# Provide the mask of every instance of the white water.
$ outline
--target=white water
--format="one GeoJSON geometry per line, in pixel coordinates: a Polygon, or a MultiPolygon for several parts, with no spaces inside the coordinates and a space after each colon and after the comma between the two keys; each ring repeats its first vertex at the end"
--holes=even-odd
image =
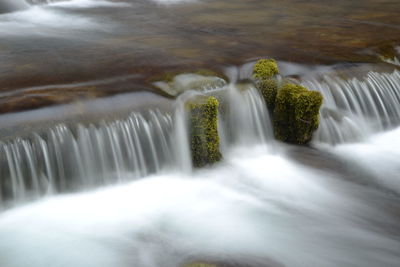
{"type": "MultiPolygon", "coordinates": [[[[272,144],[270,123],[262,98],[250,84],[230,84],[227,88],[206,93],[227,99],[220,118],[224,160],[215,166],[191,172],[188,147],[185,113],[181,108],[187,95],[180,99],[173,117],[167,113],[133,113],[130,117],[89,126],[79,125],[74,128],[64,124],[26,139],[18,139],[2,145],[2,192],[7,191],[13,201],[27,200],[34,193],[46,197],[35,202],[3,211],[0,215],[0,267],[50,266],[69,267],[136,267],[178,266],[190,260],[206,260],[242,264],[249,266],[280,266],[307,267],[312,266],[397,267],[400,260],[400,168],[400,127],[377,135],[373,132],[385,131],[386,127],[395,127],[397,117],[394,94],[398,93],[397,73],[385,75],[370,74],[374,78],[366,81],[354,81],[351,85],[365,83],[368,91],[358,96],[356,87],[347,86],[349,82],[340,80],[347,87],[329,86],[323,93],[342,93],[347,89],[349,94],[325,103],[336,114],[345,109],[358,126],[369,118],[378,122],[365,124],[372,129],[366,134],[362,143],[342,144],[334,147],[329,136],[313,150],[275,144],[273,150],[269,149],[272,144]],[[118,181],[125,183],[81,193],[52,195],[64,187],[68,190],[88,188],[118,181]],[[369,107],[379,107],[387,112],[374,113],[369,107]],[[8,173],[9,183],[4,183],[4,173],[8,173]],[[353,105],[343,105],[337,99],[353,105]],[[378,96],[371,102],[370,95],[378,96]],[[396,81],[393,87],[388,81],[396,81]],[[301,153],[293,153],[297,148],[301,153]]],[[[337,123],[336,130],[347,132],[347,128],[337,123]]],[[[244,68],[231,76],[242,77],[244,68]]]]}
{"type": "Polygon", "coordinates": [[[227,76],[229,77],[230,83],[227,87],[227,93],[226,97],[228,102],[227,107],[227,115],[228,119],[225,122],[223,117],[222,120],[222,124],[230,125],[225,127],[231,130],[222,132],[226,134],[223,138],[223,142],[237,145],[264,144],[273,140],[273,135],[271,123],[271,120],[264,101],[260,94],[253,84],[247,83],[240,84],[237,83],[238,79],[243,79],[243,77],[252,77],[247,74],[250,65],[252,69],[252,64],[247,64],[239,68],[233,67],[228,68],[226,72],[227,76]]]}
{"type": "Polygon", "coordinates": [[[126,119],[107,122],[102,122],[98,125],[91,124],[87,126],[80,124],[73,128],[67,126],[63,124],[58,125],[41,135],[33,134],[29,139],[20,139],[0,145],[1,155],[2,182],[0,188],[3,192],[3,200],[12,199],[18,201],[23,201],[30,198],[53,192],[61,192],[92,187],[118,181],[123,181],[124,173],[130,171],[130,178],[142,177],[151,173],[159,171],[163,168],[172,164],[169,158],[172,153],[171,142],[172,120],[170,114],[163,114],[159,111],[150,111],[145,117],[138,113],[133,113],[126,119]]]}
{"type": "Polygon", "coordinates": [[[400,128],[375,136],[369,137],[366,142],[346,145],[341,145],[329,150],[345,159],[350,164],[354,164],[364,170],[367,175],[375,180],[379,184],[395,192],[400,195],[400,128]]]}
{"type": "Polygon", "coordinates": [[[369,72],[365,78],[359,79],[355,78],[346,80],[338,77],[323,76],[322,81],[320,78],[303,81],[303,84],[310,89],[320,91],[324,97],[324,102],[321,114],[321,124],[315,136],[315,140],[332,144],[360,140],[375,132],[381,131],[395,127],[400,124],[400,93],[399,89],[400,79],[400,72],[396,70],[391,73],[383,73],[369,72]]]}
{"type": "MultiPolygon", "coordinates": [[[[399,208],[398,196],[391,196],[379,188],[351,182],[338,175],[301,166],[289,160],[282,154],[271,155],[262,147],[248,147],[226,156],[225,162],[212,169],[203,169],[192,175],[177,173],[154,176],[122,186],[116,186],[89,193],[54,197],[23,207],[3,212],[0,217],[0,258],[2,267],[49,266],[105,267],[142,266],[179,266],[182,262],[193,259],[207,259],[247,263],[254,266],[364,266],[397,266],[400,260],[399,219],[394,211],[399,208]]],[[[392,140],[400,138],[398,130],[391,135],[378,137],[392,140]]],[[[378,170],[387,160],[374,158],[374,164],[378,170]]],[[[372,141],[370,151],[376,152],[372,141]]],[[[392,149],[399,150],[397,141],[392,149]]],[[[354,147],[348,148],[357,151],[354,147]]]]}
{"type": "MultiPolygon", "coordinates": [[[[12,204],[23,202],[46,195],[62,192],[76,191],[119,182],[126,182],[126,178],[137,179],[153,173],[158,173],[173,169],[188,173],[192,170],[189,146],[186,110],[184,104],[201,93],[195,92],[187,92],[177,99],[175,111],[171,112],[152,110],[145,112],[134,112],[126,118],[115,120],[69,126],[65,124],[59,124],[50,129],[31,134],[25,138],[19,138],[0,144],[0,172],[2,176],[0,184],[0,205],[8,202],[12,204]]],[[[220,91],[225,94],[228,102],[225,112],[221,112],[219,129],[221,133],[221,141],[225,146],[220,148],[225,150],[235,145],[264,144],[272,140],[271,124],[264,102],[253,85],[245,89],[240,89],[233,84],[216,91],[207,91],[207,95],[220,91]]]]}

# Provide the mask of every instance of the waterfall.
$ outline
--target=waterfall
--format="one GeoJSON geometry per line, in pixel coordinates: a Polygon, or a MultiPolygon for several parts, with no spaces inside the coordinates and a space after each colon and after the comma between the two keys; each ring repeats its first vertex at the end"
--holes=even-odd
{"type": "Polygon", "coordinates": [[[213,95],[221,100],[219,120],[221,142],[230,146],[266,143],[273,139],[270,120],[263,100],[254,85],[248,84],[241,88],[237,85],[232,84],[217,89],[200,92],[190,91],[177,98],[175,105],[175,111],[171,114],[155,110],[144,112],[134,112],[127,118],[88,124],[79,123],[75,125],[58,124],[50,129],[35,133],[26,138],[17,138],[0,144],[0,202],[21,202],[40,197],[44,195],[88,189],[112,183],[125,182],[128,177],[135,179],[167,169],[178,169],[187,173],[191,171],[191,158],[189,147],[186,111],[184,107],[185,102],[200,94],[213,95]]]}
{"type": "Polygon", "coordinates": [[[230,135],[226,138],[231,141],[226,141],[231,144],[242,145],[266,143],[274,138],[273,136],[271,123],[265,102],[254,85],[250,84],[243,85],[246,88],[239,88],[234,84],[230,84],[227,89],[229,102],[228,107],[228,113],[227,131],[230,135]]]}
{"type": "MultiPolygon", "coordinates": [[[[119,182],[124,184],[84,193],[52,197],[38,202],[5,211],[0,218],[0,257],[7,267],[43,266],[50,262],[58,266],[98,267],[159,266],[175,267],[194,260],[225,262],[234,265],[263,266],[311,266],[315,263],[320,266],[398,266],[399,258],[398,194],[400,189],[398,180],[399,162],[399,129],[362,143],[312,149],[304,147],[281,146],[277,153],[268,153],[260,143],[270,143],[272,139],[271,123],[262,97],[251,82],[233,80],[230,84],[214,90],[184,92],[175,102],[175,110],[169,113],[157,110],[136,111],[124,118],[91,123],[59,124],[26,137],[3,142],[0,146],[0,191],[3,207],[9,207],[4,202],[24,201],[41,196],[119,182]],[[226,152],[223,164],[190,173],[191,166],[188,136],[186,101],[203,94],[213,96],[219,100],[219,129],[223,142],[228,148],[239,146],[233,153],[226,152]],[[156,174],[132,183],[125,182],[149,175],[156,174]],[[178,172],[161,172],[166,169],[178,169],[178,172]]],[[[325,96],[320,128],[316,137],[325,142],[344,141],[395,126],[398,122],[398,99],[399,72],[388,74],[369,73],[365,80],[346,80],[329,77],[319,80],[304,81],[312,90],[320,90],[325,96]]]]}
{"type": "Polygon", "coordinates": [[[175,161],[183,172],[188,173],[192,170],[191,153],[190,154],[188,131],[188,115],[185,109],[185,104],[188,99],[194,95],[190,92],[178,97],[175,112],[174,133],[173,138],[175,146],[174,145],[175,153],[175,161]]]}
{"type": "Polygon", "coordinates": [[[172,153],[171,146],[172,116],[157,111],[150,111],[145,114],[134,112],[127,118],[109,122],[103,121],[97,125],[93,124],[86,125],[80,124],[74,127],[69,127],[64,124],[60,124],[43,133],[34,133],[28,138],[5,142],[0,145],[0,170],[2,179],[0,185],[0,200],[5,201],[9,200],[20,201],[38,197],[45,194],[77,190],[111,183],[124,181],[126,172],[130,173],[129,177],[138,178],[158,171],[173,164],[169,157],[172,153]]]}
{"type": "Polygon", "coordinates": [[[226,73],[231,82],[224,88],[226,93],[224,96],[227,101],[225,115],[222,119],[223,127],[222,126],[223,138],[222,142],[231,145],[229,146],[239,145],[260,144],[264,144],[274,139],[271,120],[263,98],[252,82],[238,82],[239,79],[250,80],[253,63],[248,63],[238,68],[232,67],[228,68],[226,73]]]}
{"type": "MultiPolygon", "coordinates": [[[[78,123],[74,125],[58,124],[50,129],[32,134],[28,137],[5,141],[0,144],[0,202],[25,201],[45,195],[82,190],[113,183],[125,182],[128,177],[136,179],[167,169],[178,169],[187,173],[191,171],[191,158],[188,139],[187,118],[184,103],[199,94],[213,95],[220,101],[219,124],[219,132],[221,139],[221,150],[224,154],[231,147],[271,143],[273,139],[271,122],[263,99],[253,84],[249,82],[235,82],[241,74],[237,69],[233,69],[231,75],[231,83],[215,90],[207,90],[203,92],[187,92],[176,100],[175,111],[170,114],[156,110],[149,110],[145,112],[134,112],[126,118],[87,124],[78,123]]],[[[320,126],[314,137],[314,141],[332,144],[357,140],[375,132],[394,127],[400,123],[400,72],[396,70],[389,74],[370,72],[365,79],[353,79],[345,80],[337,77],[325,76],[321,79],[304,80],[302,84],[311,89],[320,91],[324,96],[324,105],[322,109],[320,126]]]]}
{"type": "Polygon", "coordinates": [[[302,84],[312,90],[320,91],[324,97],[324,103],[321,112],[321,117],[320,126],[314,137],[314,140],[332,144],[359,140],[373,133],[397,126],[400,122],[400,72],[396,70],[391,73],[385,73],[369,72],[364,79],[360,79],[354,78],[345,80],[339,77],[323,76],[322,79],[312,79],[303,81],[302,84]]]}

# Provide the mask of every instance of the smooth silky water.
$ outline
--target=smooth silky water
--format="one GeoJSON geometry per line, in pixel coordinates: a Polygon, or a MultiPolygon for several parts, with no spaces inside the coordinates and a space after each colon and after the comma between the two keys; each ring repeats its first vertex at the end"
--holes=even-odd
{"type": "MultiPolygon", "coordinates": [[[[44,266],[178,266],[188,261],[202,260],[254,266],[398,266],[400,259],[400,222],[399,203],[400,129],[395,124],[398,113],[393,110],[390,124],[370,123],[371,131],[350,140],[334,139],[328,134],[317,133],[314,148],[297,148],[273,141],[268,113],[258,92],[250,85],[236,83],[236,79],[246,76],[251,63],[239,68],[231,68],[226,71],[232,82],[221,88],[205,92],[225,99],[229,103],[220,117],[220,127],[224,156],[223,162],[209,168],[193,170],[190,165],[185,114],[181,103],[199,93],[186,93],[174,103],[175,109],[163,112],[155,110],[135,112],[122,119],[70,126],[59,124],[42,133],[6,142],[1,147],[3,161],[1,167],[12,183],[2,186],[2,193],[8,191],[9,200],[0,216],[0,262],[3,267],[44,266]],[[64,190],[82,192],[62,194],[64,190]],[[240,101],[240,115],[236,112],[240,101]],[[331,168],[319,168],[326,164],[331,168]],[[300,149],[300,154],[293,153],[300,149]]],[[[364,125],[365,121],[387,121],[385,114],[365,113],[342,105],[352,101],[354,105],[374,110],[375,105],[382,104],[381,111],[390,109],[398,99],[391,97],[398,93],[398,72],[388,74],[369,73],[363,80],[321,80],[325,85],[323,93],[335,92],[344,98],[333,98],[325,102],[322,112],[328,108],[332,114],[347,112],[355,124],[364,125]],[[341,95],[346,88],[336,84],[365,84],[370,90],[358,98],[351,94],[341,95]],[[381,96],[371,102],[370,95],[381,96]]],[[[336,130],[346,136],[349,128],[335,123],[336,130]]],[[[321,124],[330,123],[329,117],[321,116],[321,124]]],[[[316,77],[303,83],[316,83],[316,77]]]]}
{"type": "MultiPolygon", "coordinates": [[[[344,77],[335,66],[316,67],[279,61],[281,73],[324,95],[320,126],[310,147],[297,147],[280,143],[274,140],[269,116],[263,100],[253,85],[245,81],[251,76],[252,63],[225,69],[230,82],[225,86],[204,92],[187,92],[173,102],[148,93],[138,93],[0,116],[2,142],[0,146],[0,267],[132,267],[178,267],[184,263],[197,260],[222,263],[226,266],[255,266],[398,267],[400,261],[400,74],[394,66],[387,72],[370,71],[356,77],[344,77]],[[184,102],[197,94],[213,95],[223,100],[218,126],[224,159],[216,165],[194,170],[191,165],[184,102]],[[125,111],[112,116],[116,108],[125,111]],[[96,114],[84,120],[90,112],[96,114]]],[[[1,5],[0,26],[0,70],[3,89],[0,96],[3,102],[44,94],[67,93],[74,88],[90,88],[102,85],[115,89],[126,88],[145,75],[136,69],[146,66],[147,75],[164,68],[194,65],[218,66],[242,62],[256,55],[275,55],[280,59],[301,61],[336,62],[350,56],[360,58],[354,50],[361,43],[374,46],[373,39],[383,40],[399,24],[390,16],[393,2],[387,0],[387,5],[370,5],[377,12],[386,12],[385,23],[376,22],[358,9],[359,1],[345,4],[346,10],[331,5],[325,18],[337,27],[321,26],[307,11],[323,6],[325,2],[311,3],[298,14],[299,9],[292,3],[279,5],[277,1],[252,1],[248,5],[241,1],[112,1],[98,0],[44,1],[11,1],[1,5]],[[345,45],[332,52],[330,43],[345,45]],[[321,40],[316,37],[320,32],[332,37],[321,40]],[[355,37],[337,42],[343,34],[355,37]],[[305,38],[304,44],[297,42],[296,34],[305,38]],[[300,25],[315,25],[301,32],[300,25]],[[285,44],[278,41],[265,42],[266,35],[285,44]],[[366,34],[373,28],[376,36],[366,34]],[[250,15],[239,20],[243,12],[250,15]],[[261,6],[257,12],[252,4],[261,6]]],[[[387,63],[396,66],[398,60],[394,58],[387,63]]]]}

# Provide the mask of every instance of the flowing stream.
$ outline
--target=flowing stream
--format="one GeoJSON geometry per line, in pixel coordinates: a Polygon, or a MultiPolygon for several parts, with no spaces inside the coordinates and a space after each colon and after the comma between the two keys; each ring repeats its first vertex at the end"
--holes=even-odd
{"type": "MultiPolygon", "coordinates": [[[[399,88],[398,72],[387,74],[370,73],[362,80],[314,79],[303,82],[335,97],[327,97],[324,107],[334,114],[346,113],[355,125],[369,125],[373,131],[363,133],[363,139],[353,140],[334,139],[335,143],[343,142],[334,146],[331,135],[318,133],[314,148],[297,148],[272,141],[270,121],[262,98],[251,84],[243,85],[232,83],[221,88],[205,92],[225,100],[226,106],[221,106],[220,122],[221,144],[225,159],[214,167],[191,170],[187,140],[186,120],[180,104],[197,94],[191,93],[185,94],[175,103],[176,111],[163,112],[156,110],[134,112],[125,118],[91,124],[79,124],[74,127],[60,124],[46,131],[3,143],[1,147],[2,195],[6,210],[0,214],[0,263],[1,267],[50,266],[103,267],[146,266],[178,266],[188,261],[202,260],[235,265],[258,266],[397,266],[400,261],[400,182],[399,178],[400,154],[400,129],[396,125],[399,118],[397,108],[399,88]],[[10,208],[33,198],[42,198],[32,203],[10,208]],[[86,190],[86,192],[60,194],[64,191],[86,190]],[[357,94],[358,86],[366,88],[363,94],[357,94]]],[[[349,129],[339,123],[332,126],[345,137],[349,129]]],[[[321,116],[321,125],[332,123],[330,117],[321,116]]],[[[243,70],[234,73],[239,78],[243,70]]]]}
{"type": "MultiPolygon", "coordinates": [[[[398,1],[340,0],[334,5],[330,1],[154,0],[0,0],[0,114],[0,128],[0,267],[179,267],[188,262],[203,261],[226,267],[398,267],[400,263],[400,98],[399,46],[395,49],[396,56],[378,64],[354,64],[353,68],[368,69],[362,76],[343,75],[349,68],[333,64],[315,67],[283,61],[330,63],[349,62],[375,62],[380,56],[378,46],[367,52],[359,48],[375,46],[377,40],[399,42],[393,31],[398,30],[398,1]],[[274,139],[271,119],[263,99],[251,81],[253,57],[267,54],[278,58],[282,76],[322,93],[324,97],[319,126],[309,147],[301,147],[285,144],[274,139]],[[199,96],[215,96],[219,101],[218,129],[223,160],[215,165],[197,169],[192,167],[185,103],[199,96]],[[150,91],[146,77],[168,70],[205,67],[224,69],[230,81],[202,91],[187,91],[173,100],[138,90],[150,91]],[[20,113],[20,107],[37,108],[48,104],[66,104],[20,113]],[[246,61],[243,66],[225,68],[246,61]],[[104,97],[119,92],[119,97],[104,97]]],[[[180,81],[183,92],[188,82],[184,76],[180,81]]]]}

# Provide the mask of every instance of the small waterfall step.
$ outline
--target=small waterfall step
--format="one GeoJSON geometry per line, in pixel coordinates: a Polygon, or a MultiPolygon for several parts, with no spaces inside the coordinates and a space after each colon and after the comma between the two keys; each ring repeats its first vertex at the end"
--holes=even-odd
{"type": "Polygon", "coordinates": [[[302,84],[312,90],[320,91],[324,97],[324,102],[321,114],[320,126],[314,137],[314,140],[326,143],[334,144],[359,140],[373,133],[396,127],[400,124],[400,71],[395,70],[391,73],[387,73],[369,72],[364,79],[343,79],[339,77],[326,75],[319,79],[311,79],[302,81],[302,84]]]}
{"type": "Polygon", "coordinates": [[[170,114],[150,110],[145,114],[134,112],[128,118],[107,122],[102,122],[98,125],[92,124],[87,125],[79,124],[74,128],[61,124],[57,125],[41,135],[33,133],[30,138],[24,139],[17,138],[16,140],[0,144],[0,200],[23,201],[30,198],[36,198],[44,194],[79,190],[125,180],[124,173],[129,172],[130,179],[144,176],[157,171],[171,164],[171,144],[172,118],[170,114]]]}
{"type": "Polygon", "coordinates": [[[232,146],[266,143],[273,141],[272,128],[264,101],[254,86],[250,84],[241,86],[230,84],[221,88],[199,92],[188,91],[175,101],[175,112],[171,113],[154,109],[131,113],[129,117],[96,123],[58,124],[47,130],[31,134],[24,138],[17,138],[0,143],[0,206],[9,206],[5,203],[23,202],[39,198],[43,195],[77,191],[139,178],[168,169],[191,172],[191,157],[188,124],[188,112],[185,108],[185,102],[198,95],[215,96],[222,103],[219,107],[218,130],[222,145],[222,152],[232,146]]]}

